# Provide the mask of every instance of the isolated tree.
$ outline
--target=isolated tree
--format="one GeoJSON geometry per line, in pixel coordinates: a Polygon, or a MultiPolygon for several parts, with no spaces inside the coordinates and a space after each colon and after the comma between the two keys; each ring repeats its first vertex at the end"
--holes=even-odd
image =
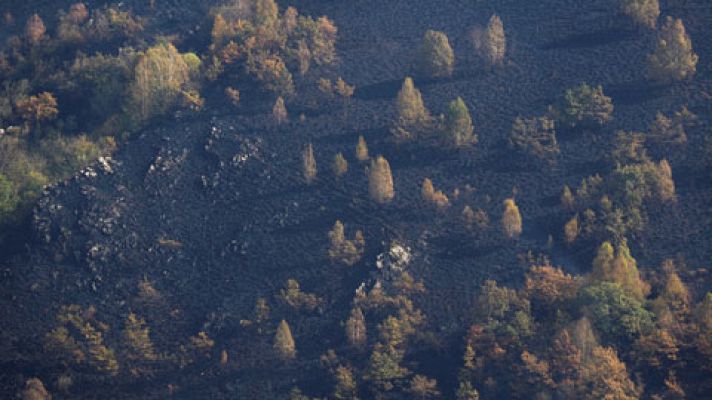
{"type": "Polygon", "coordinates": [[[602,86],[592,87],[584,83],[577,87],[566,91],[562,104],[554,109],[554,113],[561,122],[573,127],[581,124],[588,125],[592,124],[597,125],[603,125],[611,120],[614,108],[611,98],[604,94],[602,86]]]}
{"type": "Polygon", "coordinates": [[[455,60],[454,53],[449,43],[447,35],[443,32],[431,30],[427,30],[423,38],[423,41],[419,50],[417,63],[419,74],[424,76],[439,77],[448,76],[452,75],[455,60]]]}
{"type": "Polygon", "coordinates": [[[346,322],[345,326],[346,336],[349,344],[357,348],[361,348],[366,343],[367,335],[366,325],[364,315],[359,307],[352,308],[350,316],[346,322]]]}
{"type": "Polygon", "coordinates": [[[367,144],[363,136],[359,136],[358,142],[355,153],[356,159],[361,162],[366,161],[369,159],[369,153],[367,144]]]}
{"type": "Polygon", "coordinates": [[[312,183],[316,179],[317,173],[317,167],[312,144],[310,143],[304,150],[302,153],[302,164],[303,176],[305,180],[308,184],[312,183]]]}
{"type": "Polygon", "coordinates": [[[657,46],[653,53],[648,58],[648,75],[651,79],[665,83],[682,80],[694,75],[696,71],[696,66],[699,60],[698,55],[694,53],[689,35],[686,33],[684,25],[681,19],[674,19],[668,16],[665,23],[661,28],[659,32],[657,46]]]}
{"type": "Polygon", "coordinates": [[[506,39],[502,21],[498,15],[494,14],[490,19],[485,34],[484,52],[483,53],[487,62],[491,65],[503,64],[506,51],[506,39]]]}
{"type": "Polygon", "coordinates": [[[172,44],[160,44],[148,49],[144,55],[140,56],[135,68],[134,81],[129,89],[130,99],[137,118],[139,122],[164,113],[174,106],[183,95],[185,86],[190,81],[189,68],[182,56],[172,44]]]}
{"type": "Polygon", "coordinates": [[[396,140],[402,141],[416,138],[428,128],[432,119],[429,112],[425,106],[420,91],[414,85],[412,78],[406,77],[396,99],[396,104],[397,118],[394,126],[391,131],[396,140]]]}
{"type": "Polygon", "coordinates": [[[283,319],[280,323],[274,337],[273,348],[277,356],[281,359],[285,361],[295,358],[296,354],[296,349],[294,340],[288,323],[283,319]]]}
{"type": "Polygon", "coordinates": [[[514,198],[508,198],[503,201],[505,209],[501,221],[503,230],[506,236],[510,238],[516,238],[522,233],[522,221],[518,206],[516,204],[514,198]]]}
{"type": "Polygon", "coordinates": [[[622,12],[632,18],[636,24],[653,29],[656,27],[658,17],[660,16],[660,6],[658,0],[621,0],[620,6],[622,12]]]}
{"type": "Polygon", "coordinates": [[[45,37],[46,29],[44,22],[38,14],[33,14],[27,21],[25,28],[25,36],[28,41],[32,46],[36,45],[45,37]]]}
{"type": "Polygon", "coordinates": [[[369,192],[370,198],[380,204],[384,204],[389,202],[393,199],[395,194],[394,189],[393,179],[390,166],[387,160],[383,156],[379,156],[374,160],[372,160],[368,173],[369,192]]]}
{"type": "Polygon", "coordinates": [[[555,155],[559,153],[559,147],[556,137],[554,121],[546,116],[541,117],[527,118],[517,117],[514,122],[509,140],[510,146],[517,150],[540,159],[546,159],[551,160],[555,155]]]}
{"type": "Polygon", "coordinates": [[[450,103],[445,115],[444,128],[444,142],[448,145],[456,147],[461,147],[470,144],[476,143],[477,137],[473,135],[473,126],[471,117],[468,109],[461,97],[459,97],[450,103]]]}
{"type": "Polygon", "coordinates": [[[348,170],[348,163],[343,154],[340,152],[336,154],[332,163],[332,171],[335,177],[339,178],[343,176],[348,170]]]}
{"type": "Polygon", "coordinates": [[[288,115],[287,110],[285,106],[284,100],[282,96],[279,96],[275,102],[272,111],[273,116],[276,122],[279,124],[285,123],[288,119],[288,115]]]}

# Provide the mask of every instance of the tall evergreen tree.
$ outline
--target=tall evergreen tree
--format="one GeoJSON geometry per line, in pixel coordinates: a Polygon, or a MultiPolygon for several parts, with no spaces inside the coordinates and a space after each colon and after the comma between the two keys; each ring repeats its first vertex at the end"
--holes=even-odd
{"type": "Polygon", "coordinates": [[[513,198],[503,200],[505,209],[502,218],[502,227],[506,236],[510,238],[516,238],[522,233],[522,219],[518,207],[513,198]]]}
{"type": "Polygon", "coordinates": [[[396,140],[403,141],[416,138],[424,133],[429,126],[432,119],[429,112],[425,106],[420,91],[414,85],[412,78],[406,77],[396,99],[396,105],[397,119],[391,131],[396,140]]]}
{"type": "Polygon", "coordinates": [[[424,76],[440,77],[452,75],[455,59],[454,53],[449,43],[448,37],[444,32],[429,30],[425,33],[420,49],[417,60],[419,73],[424,76]]]}

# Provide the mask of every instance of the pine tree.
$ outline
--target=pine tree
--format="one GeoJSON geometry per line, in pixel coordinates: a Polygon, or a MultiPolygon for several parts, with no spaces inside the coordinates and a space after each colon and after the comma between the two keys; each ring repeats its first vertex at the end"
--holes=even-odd
{"type": "Polygon", "coordinates": [[[614,257],[614,249],[610,242],[606,241],[600,245],[592,264],[592,279],[599,281],[607,280],[611,274],[614,257]]]}
{"type": "Polygon", "coordinates": [[[564,236],[566,243],[571,244],[575,241],[580,231],[578,214],[575,216],[565,224],[564,231],[564,236]]]}
{"type": "Polygon", "coordinates": [[[440,31],[428,30],[425,34],[423,40],[418,56],[418,69],[420,74],[426,76],[439,77],[452,75],[455,60],[454,53],[450,45],[446,34],[440,31]]]}
{"type": "Polygon", "coordinates": [[[432,119],[429,112],[425,106],[420,91],[414,85],[412,78],[406,77],[396,100],[397,119],[395,125],[391,131],[397,141],[402,141],[416,138],[420,135],[429,127],[432,119]]]}
{"type": "Polygon", "coordinates": [[[656,27],[657,21],[660,14],[660,6],[658,0],[621,0],[621,8],[622,12],[632,18],[636,24],[653,29],[656,27]]]}
{"type": "Polygon", "coordinates": [[[357,348],[361,348],[365,345],[367,337],[366,325],[364,315],[359,307],[352,308],[350,316],[346,323],[346,334],[349,344],[357,348]]]}
{"type": "Polygon", "coordinates": [[[317,174],[317,168],[316,161],[314,155],[312,144],[308,144],[302,154],[303,176],[307,184],[311,184],[316,178],[317,174]]]}
{"type": "Polygon", "coordinates": [[[575,199],[573,194],[571,190],[568,185],[565,185],[561,195],[560,199],[562,206],[568,210],[572,210],[574,208],[575,204],[575,199]]]}
{"type": "Polygon", "coordinates": [[[450,103],[445,116],[445,135],[444,140],[447,145],[458,147],[476,143],[477,138],[473,133],[474,130],[471,117],[468,109],[462,98],[460,97],[450,103]]]}
{"type": "Polygon", "coordinates": [[[335,155],[332,165],[332,171],[335,177],[340,179],[348,170],[348,163],[345,158],[343,154],[340,152],[335,155]]]}
{"type": "Polygon", "coordinates": [[[374,160],[372,160],[370,168],[368,170],[369,194],[373,200],[380,204],[384,204],[389,202],[393,199],[395,194],[394,190],[393,179],[390,166],[387,160],[383,156],[379,156],[374,160]]]}
{"type": "Polygon", "coordinates": [[[698,55],[693,52],[692,45],[689,35],[686,33],[684,25],[681,19],[675,19],[667,17],[666,22],[660,30],[656,49],[648,58],[648,73],[649,77],[655,80],[667,83],[678,80],[678,81],[694,75],[696,71],[696,66],[699,59],[698,55]]]}
{"type": "Polygon", "coordinates": [[[356,381],[353,376],[353,373],[349,367],[340,365],[336,368],[335,372],[336,385],[334,393],[334,398],[338,400],[353,400],[357,399],[356,395],[357,391],[356,381]]]}
{"type": "Polygon", "coordinates": [[[359,136],[358,142],[355,153],[356,157],[357,160],[363,162],[368,160],[369,158],[369,153],[368,149],[367,144],[363,136],[359,136]]]}
{"type": "Polygon", "coordinates": [[[516,238],[522,233],[522,221],[518,206],[517,206],[513,198],[508,199],[505,199],[503,203],[505,208],[502,218],[502,227],[505,234],[508,238],[516,238]]]}
{"type": "Polygon", "coordinates": [[[40,379],[36,378],[31,378],[26,381],[24,390],[22,391],[20,396],[21,400],[51,400],[52,396],[46,389],[43,383],[40,379]]]}
{"type": "Polygon", "coordinates": [[[283,97],[279,96],[275,102],[272,111],[273,116],[275,120],[278,124],[282,124],[288,121],[288,114],[285,105],[283,97]]]}
{"type": "Polygon", "coordinates": [[[674,200],[675,196],[675,184],[673,180],[672,171],[670,166],[667,160],[664,159],[660,161],[655,170],[655,186],[659,199],[664,202],[674,200]]]}
{"type": "Polygon", "coordinates": [[[290,328],[288,324],[285,320],[281,320],[274,337],[274,342],[273,347],[278,357],[284,361],[290,360],[295,358],[296,354],[295,342],[292,336],[290,328]]]}

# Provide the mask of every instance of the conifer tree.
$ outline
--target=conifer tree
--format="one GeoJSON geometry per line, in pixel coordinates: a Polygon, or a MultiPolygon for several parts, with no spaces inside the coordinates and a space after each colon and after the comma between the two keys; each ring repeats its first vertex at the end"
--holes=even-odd
{"type": "Polygon", "coordinates": [[[24,390],[21,393],[21,400],[52,400],[52,395],[48,392],[43,383],[39,378],[31,378],[26,381],[24,390]]]}
{"type": "Polygon", "coordinates": [[[379,204],[384,204],[389,202],[393,199],[395,194],[392,175],[390,166],[387,160],[383,156],[379,156],[374,160],[372,160],[370,168],[368,170],[369,194],[372,199],[379,204]]]}
{"type": "Polygon", "coordinates": [[[648,58],[648,73],[649,77],[657,81],[667,83],[682,80],[695,74],[696,70],[696,66],[699,59],[698,55],[694,53],[689,35],[686,33],[684,25],[681,19],[674,19],[668,16],[665,23],[660,29],[657,46],[655,50],[648,58]]]}
{"type": "Polygon", "coordinates": [[[636,24],[653,29],[656,27],[657,21],[660,14],[660,6],[658,0],[621,0],[621,8],[622,12],[632,18],[636,24]]]}
{"type": "Polygon", "coordinates": [[[312,144],[310,143],[305,149],[302,154],[303,177],[308,184],[310,184],[316,179],[317,173],[317,168],[316,161],[314,155],[312,144]]]}
{"type": "Polygon", "coordinates": [[[349,344],[357,348],[361,348],[365,345],[367,337],[366,325],[364,315],[359,307],[352,308],[350,316],[346,323],[346,334],[349,344]]]}
{"type": "Polygon", "coordinates": [[[357,388],[356,383],[351,368],[341,365],[336,368],[335,373],[336,385],[334,393],[334,398],[338,400],[356,400],[357,388]]]}
{"type": "Polygon", "coordinates": [[[572,210],[575,204],[575,199],[573,194],[571,190],[568,185],[565,185],[560,199],[561,201],[562,206],[569,210],[572,210]]]}
{"type": "Polygon", "coordinates": [[[338,178],[342,177],[348,170],[348,163],[345,158],[343,154],[340,152],[335,155],[332,165],[332,171],[335,177],[338,178]]]}
{"type": "Polygon", "coordinates": [[[420,74],[424,76],[439,77],[448,76],[452,75],[455,60],[454,53],[450,45],[446,34],[440,31],[428,30],[425,34],[423,40],[418,56],[418,69],[420,74]]]}
{"type": "Polygon", "coordinates": [[[294,340],[292,336],[290,328],[288,324],[285,320],[281,320],[274,337],[274,342],[273,347],[278,357],[284,361],[294,359],[296,355],[296,349],[294,340]]]}
{"type": "Polygon", "coordinates": [[[673,180],[672,171],[670,166],[667,160],[664,159],[660,161],[655,170],[655,186],[659,199],[664,202],[673,200],[675,197],[675,184],[673,180]]]}
{"type": "Polygon", "coordinates": [[[516,238],[522,233],[522,221],[518,206],[517,206],[513,198],[508,199],[505,199],[503,203],[505,208],[502,218],[502,227],[505,234],[508,238],[516,238]]]}
{"type": "Polygon", "coordinates": [[[429,112],[425,106],[420,91],[414,85],[412,78],[406,77],[396,100],[396,104],[397,118],[394,126],[391,131],[397,141],[403,141],[416,138],[423,133],[429,126],[432,119],[429,112]]]}
{"type": "Polygon", "coordinates": [[[468,109],[462,98],[460,97],[450,103],[445,116],[445,135],[444,140],[447,145],[458,147],[476,143],[477,138],[473,134],[474,130],[471,117],[468,109]]]}
{"type": "Polygon", "coordinates": [[[600,245],[592,265],[592,278],[597,281],[603,281],[608,279],[612,271],[612,265],[614,258],[614,249],[610,242],[606,241],[600,245]]]}
{"type": "Polygon", "coordinates": [[[369,153],[368,149],[367,144],[363,136],[359,136],[358,142],[355,153],[356,157],[357,160],[363,162],[363,161],[367,161],[369,158],[369,153]]]}
{"type": "Polygon", "coordinates": [[[565,224],[564,231],[564,236],[566,243],[571,244],[575,241],[580,231],[578,214],[565,224]]]}

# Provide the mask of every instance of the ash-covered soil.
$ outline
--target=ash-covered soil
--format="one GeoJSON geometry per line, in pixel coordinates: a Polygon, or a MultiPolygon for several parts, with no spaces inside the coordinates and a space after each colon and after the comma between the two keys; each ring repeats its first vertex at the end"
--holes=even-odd
{"type": "MultiPolygon", "coordinates": [[[[288,104],[290,123],[276,126],[271,117],[272,99],[249,98],[236,110],[209,92],[206,110],[198,114],[184,113],[161,121],[121,148],[110,161],[99,162],[70,180],[47,189],[38,204],[33,221],[35,236],[25,255],[3,267],[1,314],[5,322],[0,348],[6,383],[19,375],[37,372],[42,337],[53,325],[58,307],[67,304],[96,305],[104,320],[118,326],[130,309],[138,281],[149,279],[181,312],[178,335],[187,336],[205,329],[221,343],[232,343],[241,319],[248,318],[258,297],[273,298],[288,278],[296,278],[305,290],[326,298],[324,314],[292,328],[304,367],[294,375],[305,379],[325,349],[344,347],[340,322],[348,317],[348,301],[374,268],[375,257],[391,239],[401,240],[413,248],[412,274],[425,282],[429,292],[420,305],[429,317],[430,327],[444,338],[459,339],[463,332],[458,324],[466,315],[481,282],[488,278],[516,287],[528,266],[517,257],[530,250],[545,253],[570,272],[587,272],[593,251],[559,245],[565,217],[557,200],[564,184],[574,187],[586,176],[609,171],[605,158],[617,129],[645,130],[658,111],[669,114],[685,105],[700,117],[700,123],[689,131],[687,148],[650,148],[653,157],[670,159],[679,198],[674,205],[648,210],[651,217],[646,232],[632,240],[633,253],[642,269],[655,269],[665,257],[683,256],[689,268],[707,267],[712,253],[712,186],[709,171],[700,170],[697,150],[709,132],[712,91],[712,5],[706,0],[689,1],[679,7],[665,6],[662,14],[682,17],[700,60],[695,80],[668,87],[655,86],[644,79],[645,57],[654,48],[654,32],[633,29],[627,20],[615,16],[613,1],[563,0],[531,1],[291,1],[303,14],[330,16],[339,28],[339,67],[330,71],[314,69],[309,76],[325,73],[358,86],[354,98],[345,105],[320,99],[311,84],[298,84],[298,96],[288,104]],[[472,149],[454,151],[421,144],[395,145],[388,139],[394,99],[404,77],[411,74],[412,55],[426,28],[446,31],[458,60],[453,78],[415,81],[432,113],[441,113],[452,99],[461,95],[471,111],[479,141],[472,149]],[[567,89],[583,82],[602,85],[615,104],[614,120],[601,131],[559,131],[561,154],[554,165],[530,166],[513,156],[506,143],[514,117],[539,115],[567,89]],[[484,25],[494,11],[501,16],[508,36],[508,62],[500,70],[486,70],[477,61],[466,36],[473,25],[484,25]],[[384,154],[393,168],[396,196],[392,205],[378,206],[369,201],[364,166],[353,158],[357,136],[365,135],[371,155],[384,154]],[[328,232],[337,218],[345,223],[348,235],[362,228],[368,248],[362,262],[350,268],[331,264],[326,256],[328,232]],[[514,191],[523,217],[524,233],[520,241],[505,241],[498,230],[502,201],[514,191]],[[458,187],[462,194],[444,214],[422,205],[419,186],[426,176],[447,193],[458,187]],[[459,215],[465,205],[486,210],[491,219],[491,228],[474,236],[459,227],[459,215]],[[313,143],[320,173],[317,182],[309,186],[302,180],[300,152],[309,143],[313,143]],[[348,174],[338,182],[330,178],[330,160],[341,150],[350,162],[348,174]],[[555,239],[553,250],[546,246],[550,234],[555,239]]],[[[215,384],[216,396],[229,396],[229,389],[259,369],[194,384],[197,389],[215,384]]],[[[192,2],[158,2],[177,14],[195,7],[192,2]]],[[[698,293],[709,287],[710,279],[705,274],[688,282],[698,293]]],[[[156,395],[148,387],[135,395],[156,395]]]]}

